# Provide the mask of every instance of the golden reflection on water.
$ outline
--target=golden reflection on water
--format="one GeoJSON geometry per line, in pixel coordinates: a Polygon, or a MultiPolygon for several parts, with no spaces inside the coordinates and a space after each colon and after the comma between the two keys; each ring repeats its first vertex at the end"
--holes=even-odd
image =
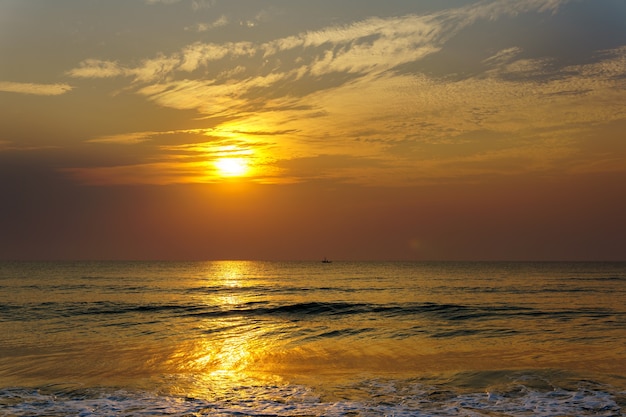
{"type": "MultiPolygon", "coordinates": [[[[285,279],[269,278],[256,262],[224,261],[210,263],[189,285],[194,288],[192,304],[209,307],[206,311],[218,311],[214,314],[192,316],[179,334],[190,335],[169,346],[168,354],[159,371],[175,376],[176,382],[171,385],[172,391],[192,395],[222,392],[243,385],[287,382],[302,382],[313,385],[327,381],[341,381],[355,375],[413,376],[417,375],[454,373],[469,369],[476,371],[498,369],[570,369],[608,374],[615,369],[624,370],[623,354],[614,351],[615,345],[603,347],[584,340],[559,338],[558,327],[564,324],[559,320],[539,320],[524,316],[495,315],[489,320],[468,322],[479,331],[510,329],[515,330],[504,339],[497,337],[465,337],[439,338],[416,332],[415,328],[443,332],[462,331],[457,324],[432,316],[424,319],[395,317],[385,325],[396,334],[413,334],[405,339],[379,336],[380,329],[353,335],[350,329],[370,329],[372,317],[365,314],[355,315],[311,314],[304,318],[286,314],[259,314],[255,308],[269,308],[273,305],[308,303],[315,301],[341,304],[348,296],[345,291],[327,291],[322,298],[313,298],[307,291],[281,291],[279,286],[293,286],[285,279]],[[264,292],[263,288],[278,289],[277,294],[264,292]],[[306,320],[305,328],[299,320],[306,320]]],[[[298,283],[302,288],[339,286],[343,289],[355,284],[351,282],[332,283],[324,280],[334,278],[321,275],[298,283]]],[[[360,291],[359,298],[368,302],[393,304],[393,299],[383,298],[379,290],[367,295],[360,291]]],[[[483,303],[501,306],[500,293],[484,295],[483,303]]],[[[472,304],[471,295],[457,303],[464,305],[472,304]]],[[[378,283],[373,281],[365,287],[375,287],[378,283]]],[[[443,293],[442,302],[451,302],[443,293]]],[[[577,302],[584,303],[584,295],[577,302]]]]}
{"type": "MultiPolygon", "coordinates": [[[[25,329],[23,321],[5,322],[2,327],[4,344],[0,347],[0,376],[9,384],[48,384],[52,382],[118,386],[142,386],[184,395],[207,395],[244,385],[284,382],[316,385],[353,376],[374,376],[412,377],[428,373],[443,374],[469,370],[560,369],[603,375],[616,375],[618,385],[623,387],[626,362],[623,346],[622,308],[624,299],[615,280],[576,284],[596,291],[553,291],[561,281],[528,280],[525,276],[501,284],[516,290],[464,292],[468,284],[461,280],[440,283],[433,279],[402,282],[364,277],[346,280],[338,272],[339,262],[330,270],[318,264],[281,273],[273,265],[256,262],[228,261],[185,266],[185,274],[155,268],[140,276],[135,269],[136,281],[108,277],[84,279],[82,270],[76,281],[64,282],[64,291],[33,290],[17,280],[10,298],[22,298],[24,304],[67,305],[70,312],[80,309],[73,317],[45,316],[38,309],[31,320],[38,326],[25,329]],[[456,306],[500,306],[496,312],[480,320],[460,316],[444,317],[440,310],[456,306]],[[418,314],[384,316],[359,307],[365,305],[397,305],[438,307],[418,314]],[[315,313],[316,305],[331,306],[354,305],[359,314],[315,313]],[[531,298],[524,297],[535,285],[547,289],[531,298]],[[85,281],[89,282],[91,293],[84,293],[85,281]],[[508,305],[519,307],[507,315],[508,305]],[[149,284],[154,291],[142,291],[149,284]],[[390,284],[403,290],[394,292],[390,284]],[[610,290],[618,294],[609,298],[610,290]]],[[[471,282],[470,287],[495,285],[489,280],[471,282]]],[[[63,282],[53,280],[41,282],[56,288],[63,282]]],[[[119,271],[129,275],[128,265],[119,271]]]]}
{"type": "MultiPolygon", "coordinates": [[[[259,379],[258,369],[265,367],[264,361],[274,344],[273,338],[263,336],[270,330],[268,323],[262,323],[243,314],[231,313],[239,308],[245,308],[246,304],[252,301],[249,296],[243,296],[235,289],[251,285],[250,279],[253,263],[238,261],[212,262],[200,285],[221,288],[216,292],[209,292],[197,301],[206,305],[218,306],[226,312],[231,312],[221,317],[212,317],[200,318],[196,325],[203,337],[181,344],[171,356],[169,363],[180,373],[194,376],[192,381],[182,388],[187,392],[204,391],[209,388],[213,391],[223,389],[250,378],[259,379]]],[[[266,374],[263,378],[274,377],[266,374]]]]}

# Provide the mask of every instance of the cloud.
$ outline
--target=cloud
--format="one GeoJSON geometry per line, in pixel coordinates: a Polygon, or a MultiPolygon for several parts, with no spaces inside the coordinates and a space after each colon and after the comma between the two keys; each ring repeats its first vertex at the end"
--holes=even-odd
{"type": "Polygon", "coordinates": [[[212,22],[206,23],[198,23],[192,26],[186,27],[185,30],[190,31],[201,32],[205,32],[214,29],[226,26],[229,24],[229,20],[226,15],[219,16],[219,18],[212,22]]]}
{"type": "Polygon", "coordinates": [[[144,60],[141,66],[133,69],[127,70],[127,73],[135,76],[135,81],[140,82],[148,82],[165,78],[171,74],[176,68],[180,66],[180,58],[176,56],[168,56],[161,54],[156,57],[157,58],[144,60]]]}
{"type": "MultiPolygon", "coordinates": [[[[103,78],[119,76],[134,76],[136,81],[147,83],[181,72],[192,72],[213,62],[227,58],[231,60],[244,57],[251,58],[259,55],[266,59],[280,59],[280,53],[295,51],[307,61],[309,73],[316,75],[339,71],[359,72],[364,71],[383,71],[401,64],[418,60],[439,50],[445,42],[461,30],[479,19],[495,19],[505,15],[514,15],[531,11],[554,12],[570,0],[498,0],[489,2],[485,1],[458,8],[420,16],[414,15],[386,18],[373,17],[349,25],[333,26],[314,31],[310,31],[260,44],[249,42],[232,42],[221,44],[199,42],[189,45],[179,52],[168,55],[160,54],[154,58],[143,60],[140,66],[132,67],[122,67],[117,62],[88,59],[80,63],[78,67],[67,72],[70,76],[84,78],[103,78]]],[[[204,31],[229,24],[229,19],[223,15],[211,23],[201,23],[191,28],[198,31],[204,31]]],[[[180,0],[146,0],[148,4],[173,3],[180,0]]],[[[194,8],[210,7],[212,3],[194,2],[194,8]]],[[[267,12],[260,12],[256,20],[267,19],[267,12]]]]}
{"type": "Polygon", "coordinates": [[[168,138],[177,137],[184,137],[184,139],[179,139],[189,143],[190,141],[190,136],[193,135],[198,136],[205,139],[213,133],[213,129],[180,129],[176,130],[128,132],[102,136],[84,141],[87,143],[114,144],[131,145],[151,141],[157,146],[161,143],[168,141],[168,138]]]}
{"type": "Polygon", "coordinates": [[[217,0],[192,0],[192,10],[197,11],[199,10],[208,9],[216,5],[217,0]]]}
{"type": "Polygon", "coordinates": [[[223,44],[207,43],[195,43],[187,46],[180,52],[169,55],[161,54],[154,58],[144,60],[141,65],[134,67],[122,67],[117,62],[88,59],[80,63],[78,67],[67,72],[70,76],[84,78],[104,78],[118,76],[135,76],[137,81],[147,83],[180,72],[192,72],[212,62],[224,59],[251,58],[262,55],[265,59],[278,58],[280,53],[296,50],[304,57],[309,57],[310,72],[315,75],[337,71],[349,71],[356,72],[376,67],[384,70],[399,64],[416,60],[438,49],[437,38],[442,29],[433,22],[431,17],[408,16],[399,18],[389,19],[372,18],[349,26],[329,28],[324,30],[309,32],[260,44],[248,42],[232,42],[223,44]]]}
{"type": "Polygon", "coordinates": [[[499,51],[493,55],[484,60],[483,59],[483,63],[489,65],[502,65],[503,63],[507,63],[512,60],[522,52],[522,48],[518,47],[510,47],[499,51]]]}
{"type": "Polygon", "coordinates": [[[140,65],[133,67],[122,66],[118,62],[94,59],[87,59],[79,63],[78,67],[72,69],[66,72],[69,76],[77,78],[109,78],[121,76],[134,78],[136,82],[145,84],[172,76],[177,72],[192,72],[206,65],[210,62],[220,60],[226,57],[250,56],[256,54],[252,43],[240,42],[238,43],[214,44],[195,43],[185,47],[181,52],[170,55],[160,54],[154,58],[142,60],[140,65]]]}
{"type": "MultiPolygon", "coordinates": [[[[163,106],[182,110],[195,109],[204,114],[213,116],[224,115],[234,115],[246,110],[251,111],[249,107],[250,101],[245,97],[251,90],[268,88],[289,77],[291,73],[274,73],[263,76],[254,77],[235,82],[219,83],[208,81],[187,79],[150,85],[138,90],[138,93],[163,106]]],[[[273,102],[268,99],[261,103],[256,103],[256,106],[271,107],[273,102]]],[[[259,107],[253,108],[259,111],[259,107]]]]}
{"type": "Polygon", "coordinates": [[[182,164],[174,162],[155,162],[129,165],[109,166],[81,168],[65,168],[62,171],[81,182],[90,185],[113,185],[136,184],[162,185],[191,182],[202,182],[197,179],[201,174],[198,168],[198,164],[191,166],[188,164],[182,164]]]}
{"type": "Polygon", "coordinates": [[[0,91],[7,92],[35,95],[52,96],[65,94],[73,89],[73,87],[67,84],[42,84],[30,83],[4,82],[0,81],[0,91]]]}
{"type": "MultiPolygon", "coordinates": [[[[211,8],[216,4],[217,0],[191,0],[191,10],[196,11],[211,8]]],[[[154,5],[159,4],[170,5],[179,3],[183,0],[144,0],[145,3],[149,5],[154,5]]]]}
{"type": "MultiPolygon", "coordinates": [[[[160,54],[153,58],[143,60],[139,66],[123,67],[116,62],[90,59],[84,61],[68,72],[69,76],[84,78],[103,78],[119,76],[134,76],[135,82],[149,83],[180,74],[193,72],[219,61],[224,61],[211,67],[224,68],[227,59],[241,67],[241,59],[251,60],[250,64],[258,68],[259,64],[256,60],[261,57],[266,60],[266,67],[272,66],[273,72],[289,72],[292,68],[285,68],[282,54],[297,53],[302,63],[299,74],[300,78],[307,74],[315,77],[337,72],[360,73],[382,72],[403,64],[417,61],[440,50],[448,39],[478,19],[495,19],[500,16],[532,11],[556,11],[566,0],[541,1],[537,0],[501,0],[479,3],[422,16],[412,15],[387,18],[369,18],[349,25],[333,26],[273,40],[265,43],[231,42],[222,44],[197,42],[184,47],[181,51],[168,55],[160,54]]],[[[228,24],[228,18],[223,15],[212,23],[202,23],[192,28],[198,31],[203,31],[228,24]]],[[[211,70],[206,76],[211,77],[211,70]]]]}
{"type": "Polygon", "coordinates": [[[182,0],[144,0],[146,4],[152,5],[157,4],[174,4],[179,2],[182,0]]]}
{"type": "Polygon", "coordinates": [[[121,144],[135,144],[143,142],[150,140],[152,136],[160,134],[162,132],[134,132],[132,133],[124,133],[120,134],[103,136],[92,139],[85,141],[88,143],[98,143],[121,144]]]}
{"type": "Polygon", "coordinates": [[[473,4],[460,8],[454,10],[453,14],[465,20],[469,23],[473,23],[475,20],[482,19],[494,20],[504,16],[515,16],[519,14],[536,11],[541,13],[546,12],[556,13],[560,7],[573,0],[496,0],[494,1],[480,1],[477,5],[473,4]]]}
{"type": "Polygon", "coordinates": [[[197,42],[186,47],[181,53],[179,71],[192,72],[212,61],[216,61],[221,59],[232,53],[232,44],[218,45],[220,44],[205,44],[197,42]]]}
{"type": "MultiPolygon", "coordinates": [[[[181,181],[190,181],[194,174],[209,181],[198,160],[213,157],[216,147],[234,143],[243,147],[253,137],[262,137],[274,160],[263,163],[277,166],[283,177],[296,181],[324,178],[341,178],[346,181],[373,184],[413,183],[503,174],[511,175],[550,171],[569,158],[581,158],[573,134],[596,125],[626,118],[623,107],[626,75],[626,47],[601,52],[583,65],[560,66],[548,56],[530,56],[520,45],[499,44],[477,60],[480,69],[463,78],[428,75],[419,65],[424,59],[446,49],[448,41],[479,19],[486,20],[529,12],[556,13],[566,0],[502,0],[482,2],[421,16],[411,15],[386,18],[370,18],[348,25],[334,26],[264,42],[192,43],[171,54],[161,54],[126,67],[112,61],[85,60],[69,75],[99,78],[118,76],[133,77],[133,91],[160,106],[184,110],[194,110],[212,120],[220,119],[211,131],[200,133],[211,138],[210,144],[184,144],[177,147],[155,147],[153,165],[138,166],[138,171],[163,168],[171,182],[180,171],[181,181]],[[188,169],[179,171],[166,164],[173,159],[189,164],[188,169]],[[236,140],[241,136],[249,138],[243,143],[236,140]]],[[[132,144],[158,137],[156,131],[95,138],[91,142],[132,144]]],[[[106,176],[129,174],[131,167],[99,171],[106,176]]],[[[259,173],[256,179],[269,181],[273,175],[259,173]]]]}
{"type": "Polygon", "coordinates": [[[214,163],[221,158],[228,157],[245,158],[250,168],[246,180],[263,183],[268,182],[276,183],[283,181],[277,176],[278,168],[274,166],[274,157],[270,151],[274,144],[257,138],[291,133],[279,131],[274,132],[264,131],[239,131],[223,128],[219,129],[185,129],[170,131],[125,133],[92,139],[86,142],[107,145],[121,144],[128,145],[140,143],[150,139],[152,145],[142,150],[141,157],[136,163],[104,166],[72,167],[61,170],[82,183],[94,185],[147,184],[159,185],[187,183],[209,183],[219,181],[221,177],[214,163]]]}
{"type": "Polygon", "coordinates": [[[0,152],[23,152],[38,151],[54,149],[58,149],[59,147],[55,145],[44,145],[36,146],[17,143],[13,141],[5,140],[0,140],[0,152]]]}
{"type": "Polygon", "coordinates": [[[140,66],[134,67],[125,67],[114,61],[110,61],[94,59],[88,59],[81,62],[77,68],[72,69],[67,72],[69,76],[77,78],[91,78],[95,79],[104,78],[111,78],[121,76],[134,76],[136,82],[147,82],[157,80],[167,76],[180,66],[180,58],[176,56],[166,56],[161,54],[152,59],[146,59],[142,61],[140,66]]]}
{"type": "Polygon", "coordinates": [[[78,67],[66,72],[71,76],[77,78],[109,78],[127,74],[127,69],[120,66],[117,62],[94,59],[88,59],[81,62],[78,67]]]}

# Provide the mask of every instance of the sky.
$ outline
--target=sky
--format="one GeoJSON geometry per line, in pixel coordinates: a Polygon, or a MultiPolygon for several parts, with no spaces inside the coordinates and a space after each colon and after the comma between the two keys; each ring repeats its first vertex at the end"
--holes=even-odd
{"type": "Polygon", "coordinates": [[[622,0],[59,0],[0,0],[0,259],[67,260],[79,259],[178,260],[248,259],[269,260],[564,260],[626,260],[626,3],[622,0]]]}

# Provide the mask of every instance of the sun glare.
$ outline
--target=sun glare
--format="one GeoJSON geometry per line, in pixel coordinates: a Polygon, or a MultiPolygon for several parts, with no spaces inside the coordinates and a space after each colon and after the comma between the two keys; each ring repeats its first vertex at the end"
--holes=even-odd
{"type": "Polygon", "coordinates": [[[234,177],[241,176],[245,175],[248,170],[248,163],[246,159],[242,158],[225,157],[215,160],[215,165],[219,174],[224,177],[234,177]]]}

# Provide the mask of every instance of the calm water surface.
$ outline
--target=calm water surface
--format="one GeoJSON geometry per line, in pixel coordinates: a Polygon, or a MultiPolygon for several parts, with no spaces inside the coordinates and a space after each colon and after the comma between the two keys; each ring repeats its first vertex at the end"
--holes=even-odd
{"type": "Polygon", "coordinates": [[[227,261],[190,263],[128,262],[80,262],[68,263],[0,262],[0,415],[15,416],[113,415],[238,416],[454,416],[621,416],[626,410],[626,263],[457,263],[239,262],[227,261]]]}

